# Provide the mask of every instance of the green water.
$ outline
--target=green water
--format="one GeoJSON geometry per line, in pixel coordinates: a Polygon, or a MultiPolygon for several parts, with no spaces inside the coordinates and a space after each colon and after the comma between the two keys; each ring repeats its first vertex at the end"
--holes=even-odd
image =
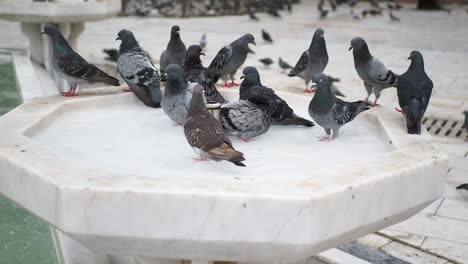
{"type": "MultiPolygon", "coordinates": [[[[58,264],[51,232],[49,225],[28,212],[12,203],[4,197],[0,195],[0,264],[58,264]]],[[[13,64],[9,55],[0,53],[0,116],[19,105],[21,102],[17,87],[13,64]]]]}

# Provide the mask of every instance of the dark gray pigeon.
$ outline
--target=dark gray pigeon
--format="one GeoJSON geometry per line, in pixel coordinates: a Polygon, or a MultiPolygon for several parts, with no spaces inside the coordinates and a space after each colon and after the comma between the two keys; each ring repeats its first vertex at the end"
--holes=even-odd
{"type": "Polygon", "coordinates": [[[263,62],[261,63],[268,67],[270,65],[274,62],[271,58],[263,58],[258,60],[261,62],[263,62]]]}
{"type": "MultiPolygon", "coordinates": [[[[237,71],[244,63],[250,50],[248,44],[250,43],[256,45],[253,35],[249,34],[245,34],[245,35],[226,46],[221,49],[211,63],[208,68],[217,72],[217,76],[224,80],[224,87],[238,86],[238,84],[234,82],[234,76],[237,71]],[[230,78],[231,82],[229,85],[226,81],[230,78]]],[[[215,77],[215,81],[219,80],[215,77]]]]}
{"type": "Polygon", "coordinates": [[[457,190],[464,190],[468,191],[468,183],[463,183],[465,184],[462,184],[456,187],[457,190]]]}
{"type": "Polygon", "coordinates": [[[159,108],[161,103],[162,95],[160,87],[160,80],[157,69],[154,65],[152,60],[148,54],[140,47],[132,32],[128,30],[122,29],[118,34],[117,40],[121,40],[119,51],[120,54],[117,63],[117,67],[118,71],[129,87],[129,88],[146,106],[159,108]]]}
{"type": "Polygon", "coordinates": [[[394,21],[399,23],[401,22],[399,18],[393,14],[393,13],[390,9],[389,11],[389,16],[391,21],[394,21]]]}
{"type": "Polygon", "coordinates": [[[328,63],[328,59],[329,59],[327,51],[326,44],[324,37],[324,32],[322,28],[318,28],[315,32],[312,40],[308,50],[304,51],[298,62],[288,75],[291,77],[296,76],[301,78],[305,81],[306,87],[305,92],[310,93],[314,91],[308,88],[308,85],[313,76],[324,71],[328,63]]]}
{"type": "Polygon", "coordinates": [[[262,37],[264,41],[269,43],[273,43],[273,41],[269,33],[267,32],[263,29],[262,30],[262,37]]]}
{"type": "Polygon", "coordinates": [[[75,96],[76,94],[77,85],[81,83],[93,83],[100,82],[118,87],[120,84],[118,80],[110,76],[93,65],[89,63],[73,50],[61,33],[54,25],[48,24],[44,27],[44,31],[40,34],[47,34],[52,41],[53,47],[53,62],[52,62],[54,69],[61,77],[67,81],[70,86],[69,92],[61,93],[65,96],[75,96]]]}
{"type": "Polygon", "coordinates": [[[164,73],[165,68],[170,64],[176,64],[183,67],[185,58],[186,48],[180,37],[180,26],[174,25],[171,30],[170,40],[165,51],[163,51],[160,57],[160,62],[161,80],[166,81],[164,73]]]}
{"type": "Polygon", "coordinates": [[[462,127],[462,129],[465,129],[468,133],[468,111],[465,111],[463,112],[464,116],[464,123],[462,127]]]}
{"type": "Polygon", "coordinates": [[[327,135],[320,140],[323,141],[329,141],[339,137],[339,130],[342,126],[351,121],[360,113],[369,109],[370,104],[364,101],[348,102],[342,100],[335,97],[331,90],[331,84],[326,75],[322,73],[312,77],[317,86],[317,90],[309,105],[309,114],[316,123],[322,127],[323,127],[327,135]]]}
{"type": "Polygon", "coordinates": [[[179,65],[175,64],[171,64],[166,67],[165,72],[167,80],[163,98],[162,99],[161,104],[164,111],[170,118],[173,121],[178,125],[182,125],[186,120],[194,87],[197,83],[191,83],[187,82],[184,75],[184,71],[179,65]]]}
{"type": "Polygon", "coordinates": [[[199,44],[202,49],[205,49],[207,45],[206,33],[204,34],[203,34],[200,40],[199,44]]]}
{"type": "Polygon", "coordinates": [[[232,143],[224,133],[220,122],[208,112],[203,100],[203,87],[197,85],[193,90],[193,94],[189,107],[187,119],[184,125],[184,132],[187,140],[194,150],[200,157],[193,160],[197,161],[203,161],[209,159],[216,161],[226,160],[231,162],[238,166],[246,166],[241,162],[245,160],[242,153],[234,149],[232,143]]]}
{"type": "Polygon", "coordinates": [[[367,93],[367,97],[363,100],[367,102],[371,94],[374,93],[375,99],[371,106],[376,106],[379,98],[383,89],[396,86],[398,76],[386,68],[384,64],[379,60],[371,55],[366,42],[361,37],[356,37],[352,39],[349,50],[353,50],[354,62],[355,68],[359,76],[363,80],[367,93]]]}
{"type": "Polygon", "coordinates": [[[279,57],[278,63],[283,72],[288,69],[292,69],[293,68],[290,64],[283,60],[281,59],[283,58],[279,57]]]}
{"type": "Polygon", "coordinates": [[[201,55],[205,55],[202,51],[201,47],[197,45],[191,45],[188,49],[186,55],[184,68],[185,76],[186,80],[190,82],[195,82],[203,86],[204,88],[206,100],[209,102],[214,102],[223,103],[226,101],[216,88],[213,80],[214,76],[213,71],[208,69],[203,66],[200,57],[201,55]]]}
{"type": "Polygon", "coordinates": [[[271,120],[268,104],[268,100],[264,98],[258,98],[252,97],[247,100],[232,101],[221,106],[221,119],[224,130],[224,133],[230,136],[235,136],[246,142],[257,136],[261,135],[267,132],[270,128],[271,120]]]}
{"type": "Polygon", "coordinates": [[[421,134],[421,122],[430,100],[433,86],[432,82],[425,72],[424,67],[424,62],[422,54],[418,51],[412,51],[408,59],[412,61],[407,71],[399,77],[397,87],[398,100],[401,108],[400,112],[401,112],[405,115],[407,126],[407,130],[409,134],[421,134]]]}
{"type": "Polygon", "coordinates": [[[261,83],[259,74],[256,68],[251,66],[244,68],[240,90],[240,100],[261,100],[267,103],[273,124],[284,125],[300,125],[308,127],[314,126],[313,122],[300,117],[295,114],[294,113],[293,109],[270,88],[263,86],[261,83]]]}
{"type": "Polygon", "coordinates": [[[117,62],[119,55],[119,53],[117,49],[103,49],[103,52],[107,54],[107,57],[104,59],[106,60],[114,62],[117,62]]]}
{"type": "Polygon", "coordinates": [[[248,14],[250,19],[255,21],[259,21],[259,18],[257,17],[255,13],[249,10],[247,12],[248,14]]]}

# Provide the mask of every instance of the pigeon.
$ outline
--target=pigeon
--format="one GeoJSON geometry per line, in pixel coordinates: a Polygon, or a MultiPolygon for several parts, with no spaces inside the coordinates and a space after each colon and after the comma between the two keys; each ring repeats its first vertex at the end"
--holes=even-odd
{"type": "Polygon", "coordinates": [[[281,16],[277,10],[273,9],[269,9],[265,12],[268,14],[276,18],[281,18],[281,16]]]}
{"type": "Polygon", "coordinates": [[[408,59],[412,61],[407,71],[403,74],[399,76],[397,86],[398,101],[401,108],[401,112],[405,115],[407,126],[407,130],[409,134],[421,134],[421,121],[427,108],[431,95],[433,87],[433,83],[432,82],[425,72],[424,67],[424,62],[422,54],[418,51],[412,51],[408,59]]]}
{"type": "Polygon", "coordinates": [[[267,32],[263,29],[262,30],[262,37],[264,41],[269,43],[273,43],[273,41],[269,33],[267,32]]]}
{"type": "Polygon", "coordinates": [[[324,37],[324,33],[323,29],[319,28],[315,32],[309,48],[309,49],[303,52],[299,60],[287,76],[291,76],[289,77],[297,76],[301,78],[305,81],[306,88],[304,92],[310,93],[314,91],[310,89],[309,90],[308,85],[313,76],[324,71],[328,63],[328,55],[325,41],[324,37]]]}
{"type": "Polygon", "coordinates": [[[386,68],[384,64],[379,60],[371,55],[366,42],[361,37],[356,37],[351,40],[351,45],[349,50],[353,50],[354,62],[355,68],[359,76],[363,81],[367,92],[367,96],[363,101],[368,101],[370,95],[374,92],[375,99],[371,106],[376,106],[382,90],[387,88],[396,86],[398,76],[386,68]]]}
{"type": "Polygon", "coordinates": [[[93,65],[89,63],[73,50],[61,33],[54,25],[48,24],[44,26],[44,31],[40,34],[45,34],[49,36],[52,41],[53,47],[53,56],[52,60],[53,67],[57,74],[67,81],[70,86],[69,92],[62,93],[63,96],[76,96],[75,92],[78,84],[83,83],[94,83],[99,82],[116,86],[120,85],[119,81],[115,78],[110,76],[93,65]]]}
{"type": "Polygon", "coordinates": [[[377,9],[371,9],[367,11],[369,12],[368,13],[373,16],[382,15],[382,11],[377,9]]]}
{"type": "Polygon", "coordinates": [[[278,63],[283,72],[288,69],[292,69],[293,67],[289,64],[283,60],[281,59],[283,58],[279,57],[278,63]]]}
{"type": "Polygon", "coordinates": [[[160,62],[161,80],[166,81],[164,73],[165,68],[170,64],[177,64],[183,68],[186,48],[180,37],[180,26],[174,25],[171,30],[170,40],[165,51],[163,51],[160,57],[160,62]]]}
{"type": "Polygon", "coordinates": [[[395,16],[391,10],[389,10],[389,16],[391,21],[394,21],[399,23],[401,22],[399,18],[395,16]]]}
{"type": "Polygon", "coordinates": [[[468,183],[463,183],[465,184],[462,184],[456,187],[457,190],[463,190],[461,189],[466,190],[468,191],[468,183]]]}
{"type": "Polygon", "coordinates": [[[252,98],[248,100],[244,100],[232,101],[222,105],[221,108],[221,119],[223,128],[226,135],[239,137],[243,141],[248,142],[254,137],[264,134],[270,129],[271,119],[267,102],[261,98],[252,98]]]}
{"type": "Polygon", "coordinates": [[[167,80],[163,98],[162,99],[161,103],[163,110],[170,118],[174,122],[178,125],[182,125],[186,120],[193,91],[193,87],[198,83],[191,83],[187,82],[184,75],[184,71],[179,65],[175,64],[170,64],[165,68],[166,80],[167,80]]]}
{"type": "Polygon", "coordinates": [[[202,49],[205,49],[207,45],[207,43],[206,34],[203,34],[200,40],[199,44],[202,49]]]}
{"type": "Polygon", "coordinates": [[[336,82],[340,82],[340,79],[338,78],[333,77],[329,75],[326,75],[328,79],[331,84],[331,89],[332,93],[336,96],[347,97],[333,84],[336,82]]]}
{"type": "Polygon", "coordinates": [[[244,68],[240,90],[240,100],[261,100],[267,102],[271,118],[273,124],[284,125],[300,125],[308,127],[314,126],[314,123],[298,116],[294,113],[292,108],[271,89],[262,85],[258,71],[255,67],[251,66],[244,68]]]}
{"type": "Polygon", "coordinates": [[[259,21],[259,19],[255,14],[254,12],[250,11],[248,11],[249,17],[251,19],[255,21],[259,21]]]}
{"type": "Polygon", "coordinates": [[[331,83],[325,74],[321,73],[313,76],[313,82],[316,83],[317,90],[308,107],[309,114],[316,123],[324,129],[327,135],[319,140],[324,141],[329,141],[339,137],[339,128],[351,121],[360,113],[366,110],[370,109],[370,104],[364,101],[348,102],[339,99],[334,96],[331,90],[331,83]]]}
{"type": "Polygon", "coordinates": [[[107,57],[104,59],[106,60],[114,62],[117,62],[119,55],[119,53],[117,49],[103,49],[103,52],[107,54],[107,57]]]}
{"type": "Polygon", "coordinates": [[[184,67],[185,77],[187,81],[191,82],[195,82],[203,86],[204,88],[206,100],[209,102],[214,102],[223,103],[226,101],[216,88],[214,84],[213,77],[214,76],[213,71],[208,69],[203,66],[200,57],[202,55],[206,55],[202,52],[202,48],[198,45],[191,45],[187,50],[184,67]]]}
{"type": "Polygon", "coordinates": [[[362,17],[365,18],[366,18],[367,15],[369,11],[367,10],[362,10],[361,13],[362,17]]]}
{"type": "Polygon", "coordinates": [[[465,129],[468,133],[468,111],[464,111],[463,113],[465,118],[464,121],[464,125],[463,123],[462,129],[465,129]]]}
{"type": "Polygon", "coordinates": [[[190,102],[186,121],[184,124],[184,131],[187,141],[196,153],[201,157],[193,160],[196,161],[202,161],[210,159],[216,161],[226,160],[233,163],[238,166],[246,166],[241,162],[245,160],[242,153],[234,149],[232,143],[224,133],[220,122],[208,112],[203,100],[203,88],[199,85],[196,86],[193,90],[193,94],[190,102]]]}
{"type": "Polygon", "coordinates": [[[292,4],[290,0],[288,0],[287,2],[286,0],[286,5],[288,13],[291,14],[292,12],[292,4]]]}
{"type": "Polygon", "coordinates": [[[263,63],[261,64],[263,64],[268,67],[270,65],[274,62],[272,59],[268,58],[265,58],[258,60],[263,63]]]}
{"type": "Polygon", "coordinates": [[[250,54],[256,55],[254,54],[256,54],[253,50],[252,51],[249,47],[247,53],[250,54]]]}
{"type": "MultiPolygon", "coordinates": [[[[226,46],[221,49],[211,63],[208,68],[211,70],[215,70],[220,77],[224,80],[224,87],[238,86],[238,84],[234,82],[234,76],[237,71],[244,63],[250,50],[248,44],[251,43],[256,45],[253,35],[249,34],[245,34],[245,35],[226,46]],[[231,82],[229,85],[226,81],[231,78],[231,82]]],[[[215,83],[218,78],[215,78],[215,83]]]]}
{"type": "Polygon", "coordinates": [[[162,93],[160,87],[160,78],[151,58],[139,45],[131,31],[124,29],[118,33],[117,40],[121,40],[121,44],[119,48],[119,58],[117,62],[117,67],[118,71],[133,93],[146,105],[150,107],[159,108],[161,105],[162,93]]]}
{"type": "Polygon", "coordinates": [[[325,9],[324,9],[323,5],[324,7],[324,0],[320,0],[322,1],[319,1],[317,8],[320,14],[320,19],[325,19],[328,14],[329,10],[325,9]]]}

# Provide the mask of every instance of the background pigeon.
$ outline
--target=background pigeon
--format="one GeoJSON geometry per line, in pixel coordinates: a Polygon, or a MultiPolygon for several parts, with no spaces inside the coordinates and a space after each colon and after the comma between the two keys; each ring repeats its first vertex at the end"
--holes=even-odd
{"type": "Polygon", "coordinates": [[[247,11],[250,19],[255,21],[259,21],[259,19],[254,12],[253,12],[249,10],[247,11]]]}
{"type": "Polygon", "coordinates": [[[463,112],[464,116],[464,123],[462,127],[462,129],[465,129],[468,133],[468,111],[465,111],[463,112]]]}
{"type": "Polygon", "coordinates": [[[53,66],[58,75],[59,75],[67,81],[70,86],[70,90],[62,94],[65,96],[75,96],[75,93],[78,83],[93,83],[100,82],[113,85],[114,86],[119,86],[120,84],[118,80],[110,76],[93,65],[89,63],[73,50],[61,33],[54,25],[48,24],[44,27],[44,31],[40,34],[47,34],[52,41],[53,47],[53,66]]]}
{"type": "Polygon", "coordinates": [[[129,87],[132,92],[146,105],[152,107],[160,107],[160,104],[162,97],[160,86],[160,80],[157,69],[154,65],[152,60],[148,54],[140,47],[132,32],[124,29],[119,32],[116,40],[122,40],[119,50],[120,55],[117,64],[118,71],[129,87]]]}
{"type": "Polygon", "coordinates": [[[259,60],[263,64],[266,66],[267,66],[271,65],[274,61],[272,59],[268,58],[263,58],[259,60]]]}
{"type": "Polygon", "coordinates": [[[292,69],[293,67],[288,63],[281,59],[283,58],[279,57],[278,62],[279,65],[283,72],[288,69],[292,69]]]}
{"type": "Polygon", "coordinates": [[[432,82],[425,72],[424,67],[424,62],[422,54],[418,51],[412,51],[408,59],[412,61],[407,71],[399,77],[397,85],[397,91],[399,104],[401,108],[401,112],[405,115],[407,126],[407,130],[409,134],[421,134],[421,121],[427,108],[431,95],[433,86],[432,82]]]}
{"type": "Polygon", "coordinates": [[[328,55],[325,42],[323,29],[318,28],[315,32],[312,40],[308,50],[304,51],[298,62],[288,75],[289,77],[297,76],[301,78],[305,81],[306,88],[303,92],[313,92],[313,90],[309,89],[308,85],[313,76],[324,71],[328,63],[328,55]]]}
{"type": "Polygon", "coordinates": [[[335,97],[331,90],[331,84],[326,75],[322,73],[314,76],[313,80],[317,86],[317,90],[309,105],[309,114],[317,124],[324,128],[327,135],[320,140],[323,141],[329,141],[338,137],[339,135],[339,129],[345,124],[351,121],[360,113],[369,109],[369,103],[363,101],[347,102],[341,100],[335,97]],[[330,139],[331,133],[332,131],[333,133],[330,139]]]}
{"type": "Polygon", "coordinates": [[[164,72],[165,68],[170,64],[177,64],[183,68],[185,58],[186,48],[180,37],[180,26],[174,25],[171,30],[170,40],[165,51],[161,54],[160,61],[161,80],[165,81],[165,77],[164,72]]]}
{"type": "Polygon", "coordinates": [[[182,125],[186,120],[192,96],[193,88],[197,83],[188,83],[185,78],[183,69],[179,65],[175,64],[171,64],[166,67],[165,72],[167,80],[163,98],[162,99],[161,104],[164,111],[170,118],[173,121],[178,125],[182,125]]]}
{"type": "MultiPolygon", "coordinates": [[[[217,75],[221,77],[224,81],[224,87],[238,86],[238,84],[234,82],[234,76],[237,71],[244,63],[247,57],[247,54],[250,50],[248,46],[249,43],[256,45],[253,35],[249,34],[245,34],[240,38],[236,40],[230,44],[222,48],[217,54],[209,66],[209,70],[215,70],[217,75]],[[228,79],[231,79],[231,84],[226,83],[228,79]]],[[[215,82],[216,82],[218,78],[215,78],[215,82]]]]}
{"type": "Polygon", "coordinates": [[[269,33],[267,32],[263,29],[262,30],[262,37],[264,41],[269,43],[273,43],[273,41],[269,33]]]}
{"type": "Polygon", "coordinates": [[[346,97],[338,88],[334,83],[336,82],[340,82],[340,79],[338,78],[333,77],[329,75],[326,75],[331,85],[331,89],[332,93],[336,96],[346,97]]]}
{"type": "Polygon", "coordinates": [[[204,34],[203,34],[200,40],[199,44],[202,49],[205,49],[207,45],[206,33],[204,34]]]}
{"type": "Polygon", "coordinates": [[[466,190],[468,191],[468,183],[463,183],[465,184],[462,184],[456,187],[457,190],[463,190],[461,189],[466,190]]]}
{"type": "Polygon", "coordinates": [[[186,80],[190,82],[195,82],[203,86],[204,88],[206,100],[209,102],[213,102],[223,103],[226,101],[216,88],[213,80],[214,76],[213,71],[203,67],[202,62],[200,58],[201,55],[205,55],[202,51],[201,47],[197,45],[191,45],[188,49],[186,55],[184,68],[185,76],[186,80]]]}
{"type": "Polygon", "coordinates": [[[401,22],[399,18],[395,16],[391,10],[389,10],[389,16],[391,21],[394,21],[399,23],[400,22],[401,22]]]}
{"type": "Polygon", "coordinates": [[[366,42],[361,37],[354,37],[351,42],[351,46],[348,50],[353,50],[354,62],[355,68],[359,76],[363,80],[367,93],[367,97],[363,100],[367,102],[371,94],[374,93],[375,99],[371,106],[376,106],[382,90],[396,85],[398,76],[386,68],[384,64],[379,60],[371,55],[366,42]]]}
{"type": "Polygon", "coordinates": [[[354,20],[360,20],[360,19],[359,15],[355,13],[353,9],[350,10],[351,16],[353,19],[354,20]]]}
{"type": "Polygon", "coordinates": [[[314,126],[314,123],[296,115],[286,102],[277,95],[275,93],[272,89],[264,86],[261,83],[259,74],[256,68],[251,66],[244,68],[242,79],[244,79],[240,88],[240,100],[260,100],[267,102],[271,118],[274,124],[285,125],[300,125],[308,127],[314,126]]]}
{"type": "Polygon", "coordinates": [[[244,100],[232,101],[221,106],[221,119],[225,135],[240,137],[240,139],[247,142],[252,138],[260,135],[266,133],[269,129],[271,121],[268,105],[264,103],[261,99],[252,98],[252,100],[244,100]]]}
{"type": "Polygon", "coordinates": [[[119,53],[117,49],[103,49],[103,52],[107,54],[107,57],[105,57],[105,60],[116,62],[117,62],[119,55],[119,53]]]}
{"type": "Polygon", "coordinates": [[[196,153],[200,155],[200,159],[193,159],[196,161],[200,161],[208,159],[217,161],[224,160],[229,161],[238,166],[246,166],[241,162],[245,160],[242,153],[234,149],[231,142],[224,133],[219,121],[209,113],[205,106],[202,94],[203,88],[198,84],[193,90],[193,94],[189,107],[187,119],[184,125],[184,132],[187,140],[196,153]]]}

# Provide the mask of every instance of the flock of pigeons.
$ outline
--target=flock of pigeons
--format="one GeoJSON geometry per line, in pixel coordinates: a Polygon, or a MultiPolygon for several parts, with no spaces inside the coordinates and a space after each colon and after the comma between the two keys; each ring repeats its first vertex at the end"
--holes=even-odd
{"type": "MultiPolygon", "coordinates": [[[[148,107],[161,108],[176,125],[183,125],[187,141],[200,156],[197,161],[210,159],[215,161],[226,160],[240,166],[245,166],[243,154],[235,149],[226,135],[239,137],[244,142],[267,132],[271,125],[296,125],[308,127],[315,126],[314,122],[298,116],[290,106],[271,89],[261,83],[260,75],[256,68],[250,66],[243,69],[238,100],[227,102],[219,92],[214,84],[222,78],[225,87],[239,86],[234,80],[234,75],[244,63],[250,50],[249,44],[256,45],[254,35],[246,34],[221,49],[207,68],[203,66],[200,57],[204,55],[202,46],[206,45],[206,37],[202,37],[201,45],[191,45],[187,50],[181,39],[179,26],[173,26],[166,50],[162,52],[160,60],[160,76],[149,54],[142,49],[131,31],[124,29],[119,32],[116,40],[121,41],[117,56],[117,70],[132,92],[148,107]],[[221,105],[219,121],[205,107],[205,102],[217,102],[221,105]],[[165,81],[164,95],[159,81],[165,81]]],[[[408,134],[421,134],[421,121],[429,102],[433,85],[424,70],[423,55],[417,51],[412,51],[409,58],[411,65],[404,74],[398,75],[387,69],[381,61],[372,56],[364,39],[357,37],[352,39],[350,47],[353,51],[355,68],[367,92],[367,96],[363,101],[347,102],[336,97],[337,92],[332,86],[334,79],[322,73],[329,62],[323,29],[318,28],[315,32],[309,47],[287,75],[301,77],[305,82],[307,92],[316,92],[308,107],[309,114],[315,122],[323,128],[327,134],[321,141],[329,141],[338,137],[340,128],[362,112],[376,105],[382,90],[391,87],[397,87],[399,103],[407,122],[408,134]],[[370,94],[375,94],[375,100],[371,105],[368,101],[370,94]],[[312,80],[314,88],[309,89],[309,84],[312,80]]],[[[77,84],[99,82],[119,86],[119,81],[90,64],[72,49],[58,29],[52,25],[46,25],[43,32],[49,36],[53,43],[53,65],[58,74],[69,82],[70,88],[63,96],[75,96],[77,84]]]]}

